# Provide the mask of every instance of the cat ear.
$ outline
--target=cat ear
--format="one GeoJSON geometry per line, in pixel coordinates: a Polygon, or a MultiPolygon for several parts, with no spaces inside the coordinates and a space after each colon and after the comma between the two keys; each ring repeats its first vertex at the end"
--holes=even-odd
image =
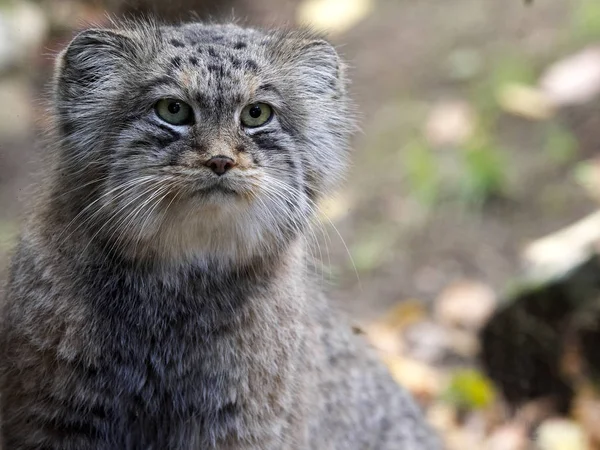
{"type": "Polygon", "coordinates": [[[57,61],[56,71],[58,94],[63,98],[77,98],[90,90],[108,82],[113,75],[129,65],[133,64],[135,44],[131,38],[115,30],[91,29],[82,32],[77,35],[60,55],[57,61]]]}
{"type": "Polygon", "coordinates": [[[296,44],[294,61],[301,83],[307,94],[313,94],[318,96],[327,95],[335,95],[345,88],[344,67],[342,62],[334,47],[327,41],[320,39],[303,40],[296,44]]]}
{"type": "Polygon", "coordinates": [[[342,73],[340,57],[330,43],[321,39],[317,39],[305,43],[299,50],[298,63],[301,69],[309,76],[319,82],[324,84],[325,88],[333,89],[340,80],[342,73]]]}

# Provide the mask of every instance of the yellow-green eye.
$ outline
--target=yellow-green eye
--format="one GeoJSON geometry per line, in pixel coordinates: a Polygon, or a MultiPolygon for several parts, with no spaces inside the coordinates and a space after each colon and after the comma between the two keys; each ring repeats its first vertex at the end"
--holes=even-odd
{"type": "Polygon", "coordinates": [[[255,103],[246,106],[241,113],[240,119],[242,123],[245,127],[252,128],[261,126],[267,123],[271,118],[273,114],[272,108],[268,105],[264,103],[255,103]]]}
{"type": "Polygon", "coordinates": [[[188,104],[176,99],[166,98],[168,99],[162,99],[157,102],[155,106],[155,110],[158,117],[168,123],[174,125],[183,125],[193,123],[193,113],[192,109],[188,104]]]}

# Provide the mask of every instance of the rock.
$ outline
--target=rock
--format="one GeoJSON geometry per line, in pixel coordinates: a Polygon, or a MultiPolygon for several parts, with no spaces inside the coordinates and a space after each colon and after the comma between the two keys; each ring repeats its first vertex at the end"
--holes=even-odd
{"type": "Polygon", "coordinates": [[[600,92],[600,46],[594,46],[585,49],[578,53],[560,61],[551,66],[542,76],[539,83],[541,90],[554,105],[561,106],[583,104],[593,100],[600,92]]]}
{"type": "Polygon", "coordinates": [[[458,327],[476,331],[484,325],[495,310],[498,302],[494,291],[488,286],[482,283],[476,281],[464,280],[455,283],[446,288],[436,300],[434,307],[434,317],[441,323],[453,327],[458,327]]]}
{"type": "Polygon", "coordinates": [[[531,282],[544,283],[560,278],[584,263],[597,251],[595,247],[600,240],[600,211],[598,211],[563,229],[528,244],[523,251],[523,260],[527,277],[531,282]]]}

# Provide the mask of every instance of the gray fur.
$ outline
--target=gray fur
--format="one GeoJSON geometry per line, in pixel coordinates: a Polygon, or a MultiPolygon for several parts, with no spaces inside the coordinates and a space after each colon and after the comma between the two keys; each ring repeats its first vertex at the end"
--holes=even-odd
{"type": "Polygon", "coordinates": [[[345,90],[344,67],[332,46],[310,33],[293,31],[258,31],[230,25],[191,24],[171,27],[148,23],[124,23],[109,30],[88,30],[78,35],[58,59],[54,92],[56,165],[35,210],[25,226],[12,263],[2,321],[0,357],[2,436],[6,450],[45,449],[61,450],[336,449],[381,449],[426,450],[440,448],[411,398],[395,384],[363,340],[337,319],[308,271],[305,238],[316,202],[336,184],[347,160],[347,138],[354,127],[345,90]],[[195,124],[171,127],[158,119],[152,106],[163,97],[179,98],[194,107],[195,124]],[[276,116],[263,128],[244,131],[238,121],[241,107],[259,101],[272,104],[276,116]],[[220,178],[203,165],[211,156],[223,154],[237,160],[238,166],[220,178]]]}

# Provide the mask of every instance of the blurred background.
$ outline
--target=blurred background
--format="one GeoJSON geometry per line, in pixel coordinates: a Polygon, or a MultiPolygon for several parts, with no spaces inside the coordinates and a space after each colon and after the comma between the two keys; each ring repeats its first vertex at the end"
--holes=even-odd
{"type": "Polygon", "coordinates": [[[600,265],[597,257],[600,241],[600,151],[600,0],[286,0],[173,0],[166,2],[143,0],[0,0],[0,282],[5,278],[7,262],[36,172],[43,168],[44,148],[39,138],[50,122],[44,104],[54,56],[80,28],[108,23],[108,15],[155,16],[165,20],[230,19],[257,26],[308,24],[328,34],[350,65],[351,91],[361,112],[360,132],[354,139],[353,166],[343,189],[322,205],[323,227],[316,230],[315,255],[323,264],[316,269],[330,287],[331,295],[378,349],[397,380],[413,392],[451,450],[561,450],[600,449],[600,401],[596,390],[600,372],[600,265]]]}

